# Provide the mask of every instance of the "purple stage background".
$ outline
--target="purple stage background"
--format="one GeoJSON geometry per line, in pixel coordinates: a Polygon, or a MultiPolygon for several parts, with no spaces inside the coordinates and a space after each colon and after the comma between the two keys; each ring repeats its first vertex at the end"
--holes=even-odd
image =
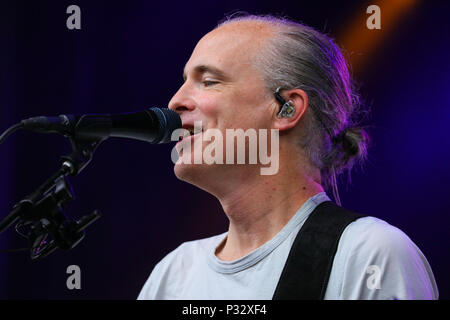
{"type": "MultiPolygon", "coordinates": [[[[365,8],[373,2],[359,1],[232,1],[69,1],[2,1],[0,5],[0,132],[27,117],[42,115],[130,112],[156,106],[165,107],[182,82],[182,69],[197,41],[227,14],[240,10],[255,13],[284,14],[337,37],[355,15],[366,16],[365,8]],[[72,4],[80,5],[82,30],[66,29],[66,8],[72,4]]],[[[352,175],[352,185],[340,187],[344,207],[383,219],[403,230],[422,250],[433,269],[442,299],[450,299],[449,215],[450,211],[450,63],[449,2],[418,1],[395,25],[389,32],[375,47],[364,67],[355,71],[364,100],[371,105],[372,113],[368,121],[373,142],[368,163],[352,175]]],[[[211,236],[226,231],[227,221],[216,199],[204,192],[175,178],[170,153],[173,145],[151,145],[138,141],[110,139],[99,147],[91,164],[78,176],[71,179],[77,198],[69,207],[68,214],[75,218],[98,208],[104,216],[88,228],[84,241],[70,252],[58,251],[39,262],[31,262],[27,252],[0,253],[0,299],[135,299],[155,264],[169,252],[185,241],[211,236]],[[82,290],[68,290],[66,268],[70,265],[81,266],[82,290]]],[[[13,205],[35,189],[59,167],[61,156],[71,152],[69,141],[59,135],[44,135],[20,131],[0,145],[0,217],[6,216],[13,205]]],[[[24,247],[27,243],[10,228],[0,236],[0,250],[24,247]]]]}

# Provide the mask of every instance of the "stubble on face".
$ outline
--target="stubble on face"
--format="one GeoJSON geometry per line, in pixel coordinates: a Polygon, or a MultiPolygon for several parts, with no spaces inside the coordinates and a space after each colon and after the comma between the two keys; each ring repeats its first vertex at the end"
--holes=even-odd
{"type": "MultiPolygon", "coordinates": [[[[273,27],[261,22],[243,21],[224,25],[210,32],[200,40],[186,65],[185,70],[188,80],[190,72],[199,66],[210,66],[224,71],[230,78],[215,87],[209,88],[206,94],[201,93],[195,97],[198,104],[198,113],[204,121],[205,129],[212,128],[217,128],[226,136],[225,129],[250,129],[267,128],[268,117],[272,117],[267,109],[267,97],[265,93],[265,85],[260,70],[256,69],[255,58],[267,41],[274,33],[273,27]]],[[[175,172],[178,178],[206,190],[213,188],[210,184],[225,183],[220,180],[227,176],[223,172],[236,173],[228,165],[183,165],[175,166],[175,172]],[[223,166],[228,166],[225,170],[223,166]]],[[[243,178],[246,173],[241,166],[239,172],[243,178]]],[[[201,135],[197,139],[202,139],[201,135]]]]}

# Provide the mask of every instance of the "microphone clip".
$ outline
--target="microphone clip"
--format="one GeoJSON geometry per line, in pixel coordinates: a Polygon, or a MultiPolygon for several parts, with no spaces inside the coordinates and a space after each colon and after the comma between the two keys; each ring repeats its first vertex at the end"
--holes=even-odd
{"type": "Polygon", "coordinates": [[[60,176],[55,181],[53,185],[45,192],[40,200],[34,204],[28,203],[22,207],[20,219],[15,228],[18,233],[28,239],[31,260],[36,261],[47,256],[59,248],[63,250],[69,250],[75,247],[85,236],[84,229],[100,217],[97,209],[90,214],[83,216],[80,220],[76,221],[69,218],[64,214],[64,209],[70,201],[74,199],[72,189],[69,182],[66,177],[60,176]]]}
{"type": "Polygon", "coordinates": [[[73,190],[67,176],[74,176],[80,173],[92,159],[93,153],[103,139],[97,139],[83,140],[70,138],[73,151],[70,155],[61,157],[63,161],[61,168],[45,182],[33,193],[14,206],[10,214],[0,222],[0,234],[12,224],[16,224],[15,229],[19,234],[28,239],[31,260],[36,261],[47,256],[59,248],[63,250],[69,250],[75,247],[84,237],[84,230],[101,216],[97,210],[82,217],[77,221],[68,217],[64,212],[68,204],[74,200],[73,190]]]}

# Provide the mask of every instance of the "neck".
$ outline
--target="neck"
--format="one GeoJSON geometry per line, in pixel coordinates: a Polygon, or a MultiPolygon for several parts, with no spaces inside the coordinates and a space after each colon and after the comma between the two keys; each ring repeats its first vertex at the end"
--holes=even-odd
{"type": "Polygon", "coordinates": [[[259,247],[271,239],[282,229],[298,210],[309,198],[323,190],[320,184],[298,166],[298,162],[291,160],[280,161],[279,173],[272,176],[265,176],[257,174],[237,175],[245,178],[245,182],[241,181],[235,184],[236,188],[228,188],[228,192],[217,196],[230,222],[227,239],[217,248],[216,254],[218,258],[227,261],[238,259],[259,247]]]}

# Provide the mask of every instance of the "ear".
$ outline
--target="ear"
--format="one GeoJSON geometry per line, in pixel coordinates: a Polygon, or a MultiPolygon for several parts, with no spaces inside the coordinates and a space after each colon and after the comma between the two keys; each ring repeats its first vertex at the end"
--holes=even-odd
{"type": "Polygon", "coordinates": [[[281,131],[285,131],[291,129],[296,126],[305,113],[308,106],[308,96],[303,90],[299,89],[294,89],[290,90],[286,90],[281,92],[282,97],[287,101],[291,101],[295,109],[295,113],[289,118],[285,118],[283,117],[279,118],[275,115],[280,111],[281,106],[277,107],[276,113],[273,118],[273,128],[281,131]]]}

